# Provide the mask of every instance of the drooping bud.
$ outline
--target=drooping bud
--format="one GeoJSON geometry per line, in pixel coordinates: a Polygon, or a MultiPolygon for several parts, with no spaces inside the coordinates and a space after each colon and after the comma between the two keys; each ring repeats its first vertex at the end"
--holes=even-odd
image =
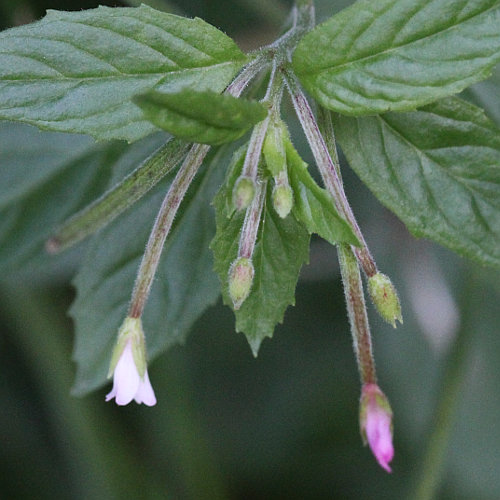
{"type": "Polygon", "coordinates": [[[233,303],[234,309],[238,310],[249,295],[252,286],[254,274],[254,268],[251,260],[244,257],[239,257],[231,264],[228,275],[229,294],[233,303]]]}
{"type": "Polygon", "coordinates": [[[392,460],[394,455],[394,451],[392,439],[393,435],[392,416],[392,411],[388,400],[377,384],[373,383],[363,385],[360,403],[360,429],[364,443],[369,445],[372,452],[380,465],[388,472],[392,472],[389,464],[392,460]]]}
{"type": "Polygon", "coordinates": [[[286,218],[290,212],[293,206],[293,192],[289,185],[275,185],[272,195],[273,206],[276,211],[281,218],[286,218]]]}
{"type": "Polygon", "coordinates": [[[388,276],[382,273],[378,272],[369,278],[369,292],[372,300],[381,317],[395,328],[396,328],[396,320],[402,324],[403,322],[400,302],[395,288],[388,276]]]}
{"type": "Polygon", "coordinates": [[[106,402],[114,398],[118,405],[126,405],[134,399],[138,404],[143,403],[150,407],[156,404],[156,398],[148,376],[144,333],[142,327],[142,323],[140,318],[127,317],[119,330],[117,342],[112,357],[108,377],[113,376],[113,389],[106,397],[106,402]]]}
{"type": "Polygon", "coordinates": [[[237,180],[234,187],[233,192],[233,203],[234,207],[238,210],[243,210],[247,208],[251,203],[254,197],[255,193],[255,181],[250,177],[241,175],[237,180]]]}
{"type": "Polygon", "coordinates": [[[287,134],[286,127],[280,119],[274,117],[270,120],[263,146],[263,152],[267,167],[269,171],[273,176],[277,176],[281,172],[286,169],[287,165],[286,160],[286,153],[284,143],[284,139],[287,134]]]}

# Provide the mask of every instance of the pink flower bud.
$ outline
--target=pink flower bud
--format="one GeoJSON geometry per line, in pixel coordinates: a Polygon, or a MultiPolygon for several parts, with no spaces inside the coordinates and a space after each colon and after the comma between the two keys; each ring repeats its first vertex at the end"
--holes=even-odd
{"type": "Polygon", "coordinates": [[[360,423],[361,433],[364,441],[368,443],[379,464],[388,472],[392,472],[389,464],[394,457],[392,422],[392,411],[386,397],[376,384],[371,383],[363,385],[360,406],[360,423]]]}

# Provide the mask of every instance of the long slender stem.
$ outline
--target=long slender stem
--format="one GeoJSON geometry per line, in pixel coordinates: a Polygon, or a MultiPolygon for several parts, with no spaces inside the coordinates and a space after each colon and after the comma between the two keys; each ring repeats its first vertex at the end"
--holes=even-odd
{"type": "MultiPolygon", "coordinates": [[[[247,177],[251,179],[255,182],[257,181],[258,169],[264,141],[268,127],[270,118],[268,113],[265,119],[258,123],[254,128],[251,135],[244,162],[242,169],[242,177],[247,177]]],[[[268,104],[272,107],[276,106],[276,102],[281,100],[283,88],[283,81],[281,75],[277,74],[276,64],[274,64],[272,70],[267,90],[265,96],[261,102],[268,104]]]]}
{"type": "Polygon", "coordinates": [[[165,240],[170,230],[174,217],[187,190],[210,148],[208,145],[195,144],[186,157],[173,182],[162,204],[151,233],[140,265],[129,308],[128,316],[134,318],[141,317],[157,268],[165,240]]]}
{"type": "Polygon", "coordinates": [[[367,315],[362,282],[357,260],[350,246],[346,244],[338,244],[338,253],[341,273],[343,282],[348,314],[356,357],[361,380],[362,384],[376,383],[376,373],[374,360],[372,352],[371,335],[367,315]]]}
{"type": "Polygon", "coordinates": [[[241,257],[251,259],[254,249],[264,203],[267,181],[258,181],[256,185],[256,190],[255,195],[251,203],[246,212],[240,238],[238,256],[241,257]]]}
{"type": "Polygon", "coordinates": [[[277,60],[280,65],[284,61],[289,60],[290,56],[297,44],[305,34],[313,28],[315,24],[315,13],[314,2],[311,0],[299,0],[293,8],[291,12],[292,18],[292,27],[276,40],[272,43],[259,49],[257,52],[269,60],[277,60]]]}
{"type": "Polygon", "coordinates": [[[270,61],[263,55],[255,57],[249,64],[247,64],[234,80],[229,84],[225,91],[225,93],[238,98],[252,79],[261,71],[270,65],[270,61]]]}
{"type": "Polygon", "coordinates": [[[286,82],[289,89],[293,104],[311,149],[324,183],[333,198],[337,210],[350,225],[361,244],[361,247],[354,247],[354,251],[365,273],[370,277],[376,274],[377,267],[369,251],[361,231],[346,197],[342,182],[337,172],[337,168],[329,152],[328,148],[316,122],[313,112],[305,96],[301,90],[295,75],[288,68],[284,68],[286,82]]]}
{"type": "Polygon", "coordinates": [[[177,139],[171,139],[155,151],[135,170],[102,196],[66,221],[47,242],[46,247],[50,253],[56,253],[68,248],[107,225],[151,189],[180,162],[187,152],[189,144],[177,139]]]}
{"type": "Polygon", "coordinates": [[[317,107],[318,121],[318,127],[321,134],[324,139],[327,149],[331,157],[340,182],[343,182],[340,167],[340,163],[338,155],[334,130],[330,112],[320,106],[317,107]]]}
{"type": "MultiPolygon", "coordinates": [[[[145,250],[137,276],[129,307],[128,316],[134,318],[141,317],[154,279],[165,241],[169,233],[175,216],[182,200],[210,148],[210,145],[194,144],[185,159],[164,199],[156,219],[145,250]]],[[[227,88],[225,92],[238,98],[250,81],[266,64],[263,58],[257,57],[246,66],[243,70],[227,88]]]]}

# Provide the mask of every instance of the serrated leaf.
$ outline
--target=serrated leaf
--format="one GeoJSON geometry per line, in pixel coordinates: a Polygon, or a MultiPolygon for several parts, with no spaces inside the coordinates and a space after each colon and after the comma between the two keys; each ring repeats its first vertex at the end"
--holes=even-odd
{"type": "Polygon", "coordinates": [[[391,113],[374,117],[352,118],[336,116],[335,121],[337,138],[351,166],[378,198],[401,219],[415,236],[430,238],[455,251],[487,265],[500,266],[500,129],[484,115],[482,110],[458,98],[448,98],[411,113],[391,113]]]}
{"type": "Polygon", "coordinates": [[[0,126],[0,165],[0,271],[3,276],[22,274],[32,279],[34,275],[48,274],[61,267],[66,260],[48,256],[44,249],[45,242],[57,225],[98,196],[106,189],[113,171],[119,169],[121,164],[133,168],[140,160],[140,155],[145,155],[159,142],[157,138],[149,138],[132,149],[122,142],[96,144],[87,137],[55,133],[41,133],[31,126],[3,122],[0,126]]]}
{"type": "Polygon", "coordinates": [[[189,89],[183,89],[177,92],[170,92],[166,93],[153,91],[138,96],[133,100],[143,111],[146,118],[160,128],[167,131],[180,138],[193,142],[216,145],[234,141],[240,137],[255,124],[263,120],[267,115],[267,109],[259,102],[236,98],[230,95],[219,94],[209,91],[202,92],[189,89]]]}
{"type": "Polygon", "coordinates": [[[338,243],[347,243],[359,246],[359,241],[349,225],[338,213],[335,207],[333,199],[325,189],[319,187],[307,170],[307,165],[298,154],[290,141],[286,139],[285,144],[290,184],[294,193],[293,215],[306,226],[309,233],[315,233],[334,245],[338,243]]]}
{"type": "Polygon", "coordinates": [[[231,39],[212,26],[199,19],[189,19],[157,11],[142,4],[140,8],[114,8],[104,7],[78,12],[49,11],[44,19],[32,24],[10,29],[0,34],[0,118],[25,122],[49,130],[90,134],[98,139],[124,139],[130,142],[145,136],[157,129],[145,120],[140,109],[132,103],[132,97],[156,87],[169,90],[189,85],[202,90],[222,91],[244,62],[245,57],[231,39]]]}
{"type": "Polygon", "coordinates": [[[326,108],[354,116],[394,111],[407,111],[458,92],[470,85],[488,77],[491,69],[500,59],[500,0],[477,0],[473,1],[455,0],[359,0],[306,35],[298,45],[293,57],[293,66],[305,88],[326,108]]]}
{"type": "MultiPolygon", "coordinates": [[[[272,337],[275,326],[282,321],[287,307],[295,303],[295,290],[301,266],[308,260],[309,248],[309,233],[293,216],[281,219],[272,206],[270,190],[268,192],[256,244],[252,259],[255,271],[252,289],[242,306],[235,312],[236,320],[236,330],[245,334],[253,353],[257,354],[263,340],[267,337],[272,337]]],[[[244,213],[235,211],[229,218],[226,211],[227,185],[224,185],[219,191],[214,201],[216,212],[217,233],[210,246],[214,253],[215,263],[214,267],[221,281],[223,297],[226,304],[232,306],[232,302],[229,296],[227,280],[230,265],[237,256],[240,231],[243,223],[244,213]]]]}
{"type": "MultiPolygon", "coordinates": [[[[74,357],[78,365],[74,393],[82,395],[105,383],[111,355],[119,327],[125,317],[135,278],[145,246],[157,212],[173,176],[169,176],[134,206],[134,210],[126,212],[92,240],[85,260],[74,282],[77,289],[77,298],[71,309],[76,328],[76,341],[74,357]]],[[[215,232],[213,212],[209,208],[210,201],[221,182],[227,153],[225,149],[213,155],[198,174],[182,204],[164,248],[160,263],[143,317],[147,346],[150,357],[154,357],[175,343],[182,342],[191,326],[207,307],[215,302],[220,293],[217,277],[212,271],[213,261],[208,246],[215,232]]]]}

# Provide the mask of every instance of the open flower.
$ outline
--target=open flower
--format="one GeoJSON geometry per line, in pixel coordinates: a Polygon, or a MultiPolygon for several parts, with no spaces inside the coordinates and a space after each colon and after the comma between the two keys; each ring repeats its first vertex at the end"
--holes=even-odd
{"type": "Polygon", "coordinates": [[[156,398],[148,376],[146,361],[144,335],[141,322],[139,318],[126,318],[119,332],[118,340],[113,355],[110,367],[110,375],[113,374],[113,387],[110,393],[106,397],[106,401],[110,401],[113,397],[118,405],[126,405],[134,399],[138,404],[143,403],[148,406],[152,406],[156,404],[156,398]]]}
{"type": "Polygon", "coordinates": [[[360,406],[360,425],[361,431],[364,441],[368,443],[379,464],[388,472],[392,472],[389,464],[393,458],[394,452],[392,438],[393,434],[392,425],[392,411],[386,397],[376,384],[371,383],[363,385],[360,406]]]}

